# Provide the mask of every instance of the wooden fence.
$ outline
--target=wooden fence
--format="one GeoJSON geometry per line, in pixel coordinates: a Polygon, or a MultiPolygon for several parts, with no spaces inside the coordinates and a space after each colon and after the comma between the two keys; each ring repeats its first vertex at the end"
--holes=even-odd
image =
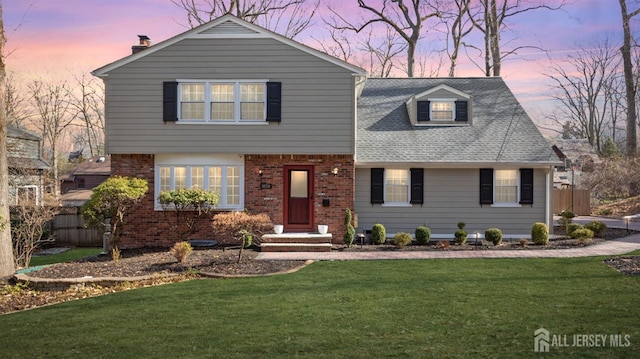
{"type": "Polygon", "coordinates": [[[590,190],[576,189],[566,188],[568,189],[554,189],[553,196],[554,204],[552,213],[557,214],[564,210],[568,210],[577,215],[591,215],[590,196],[590,190]]]}
{"type": "Polygon", "coordinates": [[[80,247],[102,247],[102,240],[103,230],[96,228],[85,228],[82,216],[79,212],[79,208],[73,207],[71,208],[64,208],[55,216],[51,222],[51,230],[57,245],[80,247]]]}

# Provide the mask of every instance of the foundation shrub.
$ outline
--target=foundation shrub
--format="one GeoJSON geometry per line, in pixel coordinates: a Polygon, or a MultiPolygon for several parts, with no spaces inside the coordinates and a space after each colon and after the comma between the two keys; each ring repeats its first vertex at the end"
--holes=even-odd
{"type": "Polygon", "coordinates": [[[503,234],[501,230],[497,228],[490,228],[485,231],[485,239],[495,245],[497,245],[501,244],[503,238],[503,234]]]}
{"type": "Polygon", "coordinates": [[[407,246],[407,245],[411,244],[412,240],[412,238],[410,234],[405,232],[399,232],[395,234],[393,238],[393,242],[396,246],[401,247],[407,246]]]}
{"type": "Polygon", "coordinates": [[[415,236],[417,243],[423,245],[428,244],[428,243],[430,239],[431,231],[429,227],[425,226],[420,226],[416,228],[415,232],[415,236]]]}
{"type": "Polygon", "coordinates": [[[379,224],[375,224],[372,228],[371,238],[372,244],[376,245],[383,244],[386,240],[386,230],[384,226],[383,225],[378,223],[379,224]]]}
{"type": "Polygon", "coordinates": [[[549,230],[547,224],[540,222],[536,222],[532,227],[531,233],[532,243],[539,245],[546,245],[549,240],[549,230]]]}

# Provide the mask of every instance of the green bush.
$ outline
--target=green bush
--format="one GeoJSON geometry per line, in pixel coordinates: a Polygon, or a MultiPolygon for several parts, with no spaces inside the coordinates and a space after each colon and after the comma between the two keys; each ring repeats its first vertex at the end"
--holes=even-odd
{"type": "Polygon", "coordinates": [[[495,245],[499,245],[502,241],[503,237],[503,234],[501,230],[497,228],[490,228],[485,231],[485,239],[495,245]]]}
{"type": "Polygon", "coordinates": [[[560,224],[563,229],[567,230],[567,234],[568,232],[568,225],[573,222],[572,221],[572,220],[576,215],[572,212],[568,210],[564,210],[559,213],[560,217],[560,224]]]}
{"type": "Polygon", "coordinates": [[[575,223],[569,223],[566,228],[566,232],[572,239],[572,233],[577,230],[580,229],[584,228],[581,224],[575,223]]]}
{"type": "Polygon", "coordinates": [[[539,222],[532,225],[531,235],[533,243],[539,245],[546,245],[549,240],[549,231],[548,226],[544,223],[539,222]]]}
{"type": "Polygon", "coordinates": [[[372,228],[371,240],[372,244],[379,245],[377,244],[382,244],[385,242],[386,238],[386,231],[385,227],[381,224],[375,224],[372,228]]]}
{"type": "Polygon", "coordinates": [[[466,243],[467,241],[467,232],[463,228],[467,225],[463,222],[459,222],[458,225],[459,229],[455,231],[454,235],[455,239],[455,243],[462,245],[466,243]]]}
{"type": "Polygon", "coordinates": [[[594,236],[599,237],[602,233],[607,227],[607,225],[606,224],[599,221],[593,221],[589,223],[584,227],[590,230],[594,233],[594,236]]]}
{"type": "Polygon", "coordinates": [[[417,243],[423,245],[428,243],[430,239],[431,231],[429,227],[425,226],[419,226],[415,231],[415,236],[417,243]]]}
{"type": "Polygon", "coordinates": [[[396,246],[403,247],[412,243],[412,238],[410,234],[405,232],[399,232],[394,235],[393,240],[393,241],[396,246]]]}
{"type": "Polygon", "coordinates": [[[590,239],[594,237],[594,232],[591,230],[583,227],[573,231],[570,236],[571,238],[584,240],[585,239],[590,239]]]}
{"type": "Polygon", "coordinates": [[[348,207],[345,212],[344,225],[345,223],[345,233],[343,237],[343,243],[350,247],[353,243],[355,236],[355,230],[351,222],[352,222],[352,213],[351,211],[348,207]]]}

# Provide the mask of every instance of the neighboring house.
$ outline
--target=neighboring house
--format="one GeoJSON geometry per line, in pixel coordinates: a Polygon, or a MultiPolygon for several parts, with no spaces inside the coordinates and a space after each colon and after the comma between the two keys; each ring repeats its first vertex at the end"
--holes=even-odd
{"type": "Polygon", "coordinates": [[[92,189],[106,180],[111,175],[111,160],[110,156],[93,156],[79,164],[72,170],[60,177],[61,182],[62,204],[65,206],[80,206],[89,199],[92,193],[92,189]]]}
{"type": "Polygon", "coordinates": [[[42,149],[42,139],[37,135],[29,131],[9,125],[7,127],[7,149],[9,173],[9,197],[10,205],[25,204],[31,204],[42,205],[44,192],[45,171],[49,169],[48,163],[41,157],[42,149]]]}
{"type": "Polygon", "coordinates": [[[554,188],[560,188],[581,187],[583,172],[593,171],[594,167],[602,162],[597,152],[587,139],[561,139],[555,138],[549,140],[554,151],[561,160],[561,164],[555,168],[554,177],[554,188]]]}
{"type": "MultiPolygon", "coordinates": [[[[314,232],[317,224],[327,224],[335,242],[341,242],[345,208],[354,209],[359,218],[359,230],[368,229],[375,223],[384,223],[388,233],[399,231],[413,232],[417,226],[428,224],[434,232],[452,237],[458,221],[465,221],[469,231],[483,231],[488,227],[502,228],[506,235],[528,237],[533,222],[551,223],[550,197],[552,166],[558,164],[553,151],[500,78],[454,79],[367,79],[364,70],[234,17],[227,15],[150,47],[138,49],[132,55],[93,71],[106,82],[106,151],[111,154],[112,174],[146,178],[151,188],[140,209],[129,216],[123,246],[171,245],[170,226],[156,198],[161,191],[194,186],[216,191],[220,196],[219,211],[247,209],[251,213],[267,212],[274,223],[283,224],[285,232],[314,232]]],[[[212,238],[211,228],[205,225],[195,238],[212,238]]]]}

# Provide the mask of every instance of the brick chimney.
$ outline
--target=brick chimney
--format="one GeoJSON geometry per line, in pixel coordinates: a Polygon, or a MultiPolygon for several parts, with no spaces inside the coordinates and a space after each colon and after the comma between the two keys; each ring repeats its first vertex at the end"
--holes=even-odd
{"type": "Polygon", "coordinates": [[[143,50],[147,48],[151,45],[151,42],[149,37],[145,35],[138,35],[139,40],[139,44],[137,45],[133,45],[132,48],[132,54],[134,54],[143,50]]]}

